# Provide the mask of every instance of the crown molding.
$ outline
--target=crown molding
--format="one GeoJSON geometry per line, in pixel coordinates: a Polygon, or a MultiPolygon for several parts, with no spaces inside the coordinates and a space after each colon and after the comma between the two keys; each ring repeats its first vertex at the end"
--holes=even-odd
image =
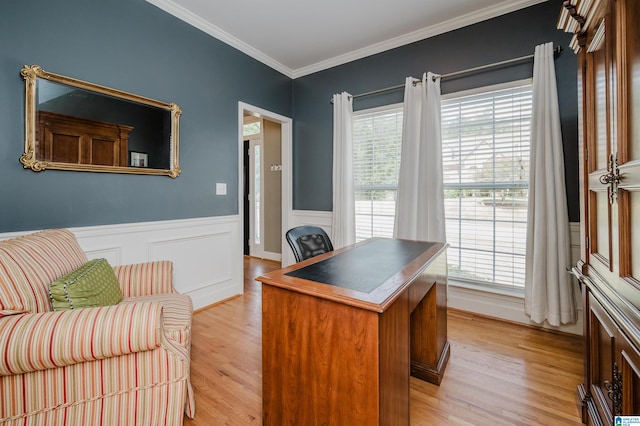
{"type": "Polygon", "coordinates": [[[549,0],[508,0],[472,13],[467,14],[397,37],[378,43],[294,70],[286,66],[214,25],[175,3],[171,0],[145,0],[157,7],[255,59],[293,79],[297,78],[389,50],[493,18],[544,2],[549,0]]]}
{"type": "Polygon", "coordinates": [[[391,39],[323,61],[293,71],[293,79],[297,78],[356,60],[422,40],[496,17],[547,1],[548,0],[508,0],[493,6],[446,21],[391,39]]]}
{"type": "Polygon", "coordinates": [[[149,3],[219,40],[272,68],[293,79],[294,71],[284,65],[244,42],[186,9],[170,0],[145,0],[149,3]]]}

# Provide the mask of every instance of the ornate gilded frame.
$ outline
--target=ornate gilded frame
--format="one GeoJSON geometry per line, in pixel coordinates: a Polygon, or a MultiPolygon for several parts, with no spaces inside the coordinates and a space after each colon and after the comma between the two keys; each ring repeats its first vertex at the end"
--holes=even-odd
{"type": "Polygon", "coordinates": [[[45,71],[39,65],[25,66],[21,70],[21,74],[25,81],[25,134],[24,153],[20,156],[20,161],[26,169],[30,169],[37,172],[48,169],[114,173],[158,175],[165,175],[175,179],[181,171],[179,165],[179,119],[182,113],[181,109],[174,103],[166,103],[115,89],[57,74],[45,71]],[[171,118],[170,158],[170,169],[158,169],[120,166],[111,166],[42,161],[36,160],[36,119],[37,95],[36,86],[38,78],[106,95],[112,97],[166,110],[170,112],[171,118]]]}

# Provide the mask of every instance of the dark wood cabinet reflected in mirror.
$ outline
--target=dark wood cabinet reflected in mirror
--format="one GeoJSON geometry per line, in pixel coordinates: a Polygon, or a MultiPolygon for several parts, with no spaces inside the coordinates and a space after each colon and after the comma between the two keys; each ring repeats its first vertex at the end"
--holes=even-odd
{"type": "Polygon", "coordinates": [[[26,86],[25,121],[25,150],[20,159],[24,167],[37,171],[48,169],[162,175],[177,177],[180,172],[178,161],[178,139],[180,108],[175,104],[162,102],[45,71],[37,65],[23,67],[21,71],[26,86]],[[145,161],[138,161],[138,153],[144,153],[145,161]]]}

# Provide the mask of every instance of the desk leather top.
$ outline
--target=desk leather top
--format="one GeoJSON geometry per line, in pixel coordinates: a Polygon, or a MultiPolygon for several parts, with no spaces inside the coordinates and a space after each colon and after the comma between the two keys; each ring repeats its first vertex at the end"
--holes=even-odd
{"type": "Polygon", "coordinates": [[[340,287],[361,292],[368,293],[374,290],[436,243],[385,239],[375,239],[354,248],[324,260],[287,273],[285,275],[340,287]]]}

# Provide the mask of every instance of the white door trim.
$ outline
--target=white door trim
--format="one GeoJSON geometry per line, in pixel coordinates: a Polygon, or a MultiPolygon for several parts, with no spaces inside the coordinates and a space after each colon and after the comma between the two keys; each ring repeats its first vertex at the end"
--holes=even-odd
{"type": "MultiPolygon", "coordinates": [[[[284,233],[289,227],[292,211],[292,119],[252,105],[239,101],[238,106],[238,208],[240,220],[239,221],[239,235],[243,235],[244,217],[244,211],[243,204],[244,192],[242,183],[244,178],[243,174],[244,156],[243,158],[244,144],[243,130],[244,116],[245,112],[280,123],[282,131],[281,149],[282,173],[282,255],[282,260],[283,264],[287,264],[288,258],[293,256],[289,252],[284,233]]],[[[239,256],[242,257],[243,253],[241,249],[239,256]]]]}

